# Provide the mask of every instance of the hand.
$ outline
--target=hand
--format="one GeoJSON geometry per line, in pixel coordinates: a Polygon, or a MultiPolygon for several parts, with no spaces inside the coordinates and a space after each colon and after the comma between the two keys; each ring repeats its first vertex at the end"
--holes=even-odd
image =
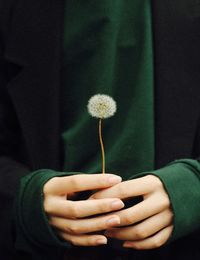
{"type": "Polygon", "coordinates": [[[112,187],[96,193],[91,196],[90,199],[116,198],[125,199],[137,196],[143,196],[143,201],[127,209],[122,210],[114,213],[120,217],[120,226],[126,226],[128,227],[117,228],[106,231],[105,236],[114,238],[125,241],[123,245],[125,247],[132,248],[140,250],[151,249],[159,247],[166,243],[172,233],[173,227],[173,214],[170,205],[170,201],[161,181],[158,177],[152,175],[148,175],[144,177],[120,183],[112,187]]]}
{"type": "Polygon", "coordinates": [[[88,234],[90,233],[105,230],[111,227],[117,226],[120,222],[119,217],[114,214],[107,216],[95,216],[95,215],[114,211],[123,208],[124,206],[123,202],[119,199],[108,198],[93,200],[73,201],[69,200],[69,195],[73,194],[77,192],[107,188],[120,182],[121,178],[118,176],[110,174],[98,174],[86,175],[76,175],[64,177],[55,177],[48,181],[44,186],[43,192],[44,194],[44,209],[48,217],[51,226],[56,229],[58,235],[63,239],[70,242],[75,245],[84,246],[95,246],[107,243],[107,239],[104,235],[94,234],[88,234]]]}

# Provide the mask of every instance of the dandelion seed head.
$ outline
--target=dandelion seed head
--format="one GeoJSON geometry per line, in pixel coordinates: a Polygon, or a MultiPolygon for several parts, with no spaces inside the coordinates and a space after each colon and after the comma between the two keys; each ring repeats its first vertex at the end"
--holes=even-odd
{"type": "Polygon", "coordinates": [[[107,95],[103,94],[96,94],[89,99],[87,107],[88,109],[89,114],[93,117],[104,119],[111,117],[114,115],[117,109],[116,103],[113,98],[107,95]]]}

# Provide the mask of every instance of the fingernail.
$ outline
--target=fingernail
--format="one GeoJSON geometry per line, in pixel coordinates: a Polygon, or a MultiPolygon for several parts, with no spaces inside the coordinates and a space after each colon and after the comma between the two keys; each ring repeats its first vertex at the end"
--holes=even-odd
{"type": "Polygon", "coordinates": [[[109,184],[113,185],[121,182],[122,180],[123,179],[119,176],[113,176],[115,177],[110,177],[108,180],[109,184]]]}
{"type": "Polygon", "coordinates": [[[108,218],[107,223],[109,225],[119,225],[120,224],[120,220],[119,217],[113,217],[109,219],[108,218]]]}
{"type": "Polygon", "coordinates": [[[100,244],[98,245],[103,244],[107,244],[107,239],[105,238],[101,238],[96,240],[96,244],[100,244]]]}
{"type": "Polygon", "coordinates": [[[116,200],[112,202],[111,205],[111,209],[116,210],[121,208],[124,207],[124,203],[123,202],[119,200],[116,200]]]}

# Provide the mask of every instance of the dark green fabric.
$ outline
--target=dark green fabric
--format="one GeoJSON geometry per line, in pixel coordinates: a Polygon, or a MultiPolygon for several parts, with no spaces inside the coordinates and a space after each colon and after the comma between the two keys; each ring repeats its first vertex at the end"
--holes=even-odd
{"type": "Polygon", "coordinates": [[[106,254],[111,259],[117,259],[120,254],[126,259],[165,259],[166,254],[172,256],[174,251],[179,258],[175,247],[164,248],[164,254],[160,251],[144,251],[126,250],[127,257],[123,252],[108,248],[112,245],[101,248],[80,248],[72,247],[69,243],[59,240],[49,225],[43,207],[43,185],[51,178],[55,176],[62,176],[79,172],[93,173],[101,171],[101,158],[98,137],[97,121],[89,116],[86,109],[88,99],[93,95],[99,93],[109,94],[117,101],[118,109],[117,113],[114,117],[103,122],[104,142],[105,142],[107,171],[121,175],[124,179],[141,177],[150,173],[160,177],[169,195],[174,213],[174,223],[175,227],[170,242],[187,235],[200,228],[200,207],[199,203],[200,193],[200,164],[194,160],[184,159],[173,162],[162,169],[154,171],[154,150],[153,91],[153,65],[150,1],[132,0],[127,1],[115,0],[117,1],[103,0],[101,1],[66,1],[65,16],[63,71],[62,106],[62,131],[64,162],[63,169],[70,173],[60,173],[49,170],[41,170],[30,174],[22,179],[19,192],[16,198],[15,218],[16,232],[16,249],[30,253],[36,260],[59,259],[65,248],[67,254],[66,259],[72,259],[79,250],[80,259],[87,259],[94,250],[101,259],[106,254]]]}
{"type": "Polygon", "coordinates": [[[17,250],[28,252],[33,258],[38,260],[51,259],[58,259],[62,252],[61,247],[69,248],[71,247],[70,243],[64,242],[57,238],[54,232],[48,223],[48,220],[43,207],[43,187],[46,182],[50,179],[57,176],[62,176],[69,175],[66,173],[43,169],[43,170],[36,171],[26,176],[21,179],[20,187],[18,195],[16,196],[15,209],[15,215],[16,237],[15,246],[17,250]]]}
{"type": "Polygon", "coordinates": [[[200,164],[198,161],[190,159],[182,159],[174,161],[167,166],[161,169],[151,172],[160,178],[164,185],[169,195],[172,204],[172,208],[174,213],[174,228],[172,236],[169,242],[174,240],[185,236],[199,229],[200,227],[200,204],[199,200],[200,196],[200,164]]]}
{"type": "MultiPolygon", "coordinates": [[[[138,259],[144,260],[149,259],[168,259],[164,256],[181,256],[181,245],[176,243],[179,253],[176,251],[176,247],[170,245],[160,249],[149,252],[143,252],[132,250],[119,251],[120,243],[114,244],[110,242],[108,246],[99,248],[79,248],[79,251],[69,243],[59,240],[49,225],[48,220],[44,212],[43,205],[43,186],[51,177],[60,176],[71,175],[72,173],[57,172],[49,170],[41,170],[32,173],[22,178],[19,193],[16,197],[15,219],[16,233],[16,249],[27,252],[31,255],[33,260],[44,260],[48,259],[55,260],[62,259],[61,254],[66,253],[66,259],[81,260],[93,252],[95,260],[100,259],[106,250],[111,259],[115,260],[119,254],[127,260],[138,259]],[[74,256],[79,255],[78,259],[74,256]],[[112,247],[117,249],[112,249],[112,247]]],[[[200,206],[199,202],[200,192],[200,162],[190,159],[181,159],[173,162],[161,169],[150,172],[144,172],[133,176],[133,178],[138,178],[149,174],[153,174],[159,177],[162,181],[169,195],[174,213],[174,229],[173,234],[168,243],[190,234],[200,228],[200,206]]],[[[190,247],[195,249],[195,240],[192,236],[190,239],[192,241],[190,247]]],[[[181,241],[188,246],[188,242],[183,240],[181,241]]],[[[73,174],[79,174],[74,172],[73,174]]]]}
{"type": "MultiPolygon", "coordinates": [[[[86,109],[88,99],[93,95],[99,93],[109,94],[117,101],[118,109],[116,116],[104,122],[104,138],[106,150],[107,171],[115,173],[127,178],[133,174],[145,170],[152,170],[154,162],[153,82],[153,61],[150,1],[97,1],[90,5],[79,2],[74,3],[69,1],[66,2],[65,18],[64,47],[62,102],[63,143],[64,147],[64,170],[75,173],[76,171],[90,173],[101,171],[101,159],[97,128],[98,122],[90,117],[86,109]]],[[[62,246],[69,248],[70,244],[61,242],[55,235],[50,227],[42,206],[43,200],[42,190],[44,183],[54,176],[62,176],[67,174],[46,170],[41,170],[23,178],[21,183],[19,195],[17,199],[16,221],[18,230],[17,235],[16,248],[29,252],[37,259],[43,259],[47,257],[54,259],[55,254],[61,253],[62,246]]]]}
{"type": "Polygon", "coordinates": [[[173,232],[168,242],[169,243],[180,238],[191,234],[191,233],[200,229],[200,205],[199,201],[200,195],[200,164],[197,160],[189,159],[180,159],[172,162],[160,169],[153,171],[140,173],[136,175],[131,178],[139,178],[148,174],[152,174],[158,177],[162,182],[169,196],[171,203],[172,209],[174,214],[174,218],[173,222],[174,226],[173,232]]]}
{"type": "Polygon", "coordinates": [[[116,100],[118,108],[115,116],[103,122],[103,133],[106,155],[106,172],[113,173],[120,175],[125,179],[136,173],[147,170],[154,170],[154,136],[153,93],[153,65],[152,42],[151,13],[149,0],[107,1],[90,1],[90,5],[80,1],[67,1],[65,13],[64,54],[62,99],[62,118],[64,161],[63,169],[69,171],[79,171],[89,173],[101,172],[101,153],[98,138],[98,122],[87,113],[87,101],[93,95],[100,93],[108,94],[116,100]]]}

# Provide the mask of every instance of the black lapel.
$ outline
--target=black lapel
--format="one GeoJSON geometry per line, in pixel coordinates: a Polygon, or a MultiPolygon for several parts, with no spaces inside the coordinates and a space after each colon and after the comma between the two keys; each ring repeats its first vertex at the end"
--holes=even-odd
{"type": "Polygon", "coordinates": [[[59,168],[60,149],[59,145],[60,133],[59,124],[60,126],[59,118],[60,114],[59,107],[60,69],[61,63],[61,46],[63,23],[63,0],[50,0],[46,1],[36,0],[28,0],[30,1],[18,0],[13,10],[13,15],[7,40],[5,55],[7,62],[13,63],[22,67],[20,72],[8,85],[8,90],[15,107],[25,141],[31,156],[32,167],[35,169],[47,167],[55,169],[59,168]]]}
{"type": "Polygon", "coordinates": [[[199,115],[200,93],[199,83],[200,81],[200,75],[199,71],[200,65],[200,57],[199,53],[200,39],[200,32],[199,28],[200,24],[200,12],[194,12],[195,7],[199,7],[199,0],[175,0],[161,1],[153,0],[153,19],[154,41],[155,65],[155,105],[156,147],[156,167],[160,167],[173,160],[183,157],[193,157],[193,142],[195,138],[197,127],[197,123],[199,115]]]}

